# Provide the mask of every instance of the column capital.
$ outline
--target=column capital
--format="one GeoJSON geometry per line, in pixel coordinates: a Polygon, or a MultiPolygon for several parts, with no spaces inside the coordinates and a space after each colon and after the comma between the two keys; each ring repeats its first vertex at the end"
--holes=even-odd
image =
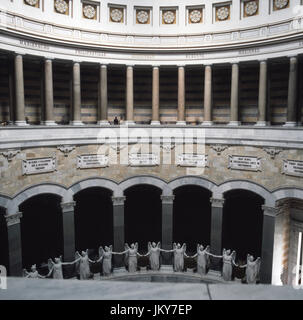
{"type": "Polygon", "coordinates": [[[213,65],[213,63],[206,63],[205,62],[204,67],[212,67],[213,65]]]}
{"type": "Polygon", "coordinates": [[[264,205],[262,205],[262,208],[264,216],[276,217],[278,214],[278,209],[276,207],[272,207],[264,205]]]}
{"type": "Polygon", "coordinates": [[[113,206],[124,205],[124,203],[126,199],[126,197],[124,196],[117,196],[119,197],[112,196],[113,206]]]}
{"type": "Polygon", "coordinates": [[[159,69],[160,67],[160,65],[152,65],[152,67],[151,65],[152,69],[159,69]]]}
{"type": "Polygon", "coordinates": [[[262,63],[267,63],[268,59],[262,58],[257,60],[259,61],[257,62],[262,63]]]}
{"type": "Polygon", "coordinates": [[[184,64],[177,64],[177,67],[180,68],[185,68],[187,66],[184,64]]]}
{"type": "Polygon", "coordinates": [[[21,217],[22,219],[22,212],[16,212],[18,213],[7,215],[5,215],[5,218],[7,223],[7,227],[17,224],[21,223],[20,222],[21,217]]]}
{"type": "Polygon", "coordinates": [[[63,202],[61,203],[62,213],[70,212],[73,211],[76,204],[76,202],[75,201],[71,201],[69,202],[63,202]]]}
{"type": "Polygon", "coordinates": [[[173,204],[173,202],[175,198],[175,196],[173,195],[161,195],[162,204],[173,204]]]}
{"type": "Polygon", "coordinates": [[[211,201],[212,207],[224,208],[223,207],[225,200],[224,198],[212,198],[214,197],[210,198],[210,203],[211,201]]]}
{"type": "Polygon", "coordinates": [[[107,68],[109,64],[107,63],[100,62],[99,64],[100,68],[107,68]]]}

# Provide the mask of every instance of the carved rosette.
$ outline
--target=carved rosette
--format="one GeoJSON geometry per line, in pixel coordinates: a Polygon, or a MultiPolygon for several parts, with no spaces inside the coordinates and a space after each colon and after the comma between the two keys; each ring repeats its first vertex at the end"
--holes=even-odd
{"type": "Polygon", "coordinates": [[[138,10],[137,13],[136,18],[137,16],[137,22],[141,24],[147,24],[149,20],[149,11],[147,10],[138,10]]]}
{"type": "Polygon", "coordinates": [[[96,15],[96,8],[91,5],[85,5],[83,8],[83,14],[85,18],[90,19],[95,19],[96,15]]]}
{"type": "Polygon", "coordinates": [[[257,1],[248,1],[250,2],[246,2],[244,6],[244,9],[246,16],[252,16],[257,14],[258,10],[258,5],[257,1]]]}
{"type": "Polygon", "coordinates": [[[289,2],[289,0],[274,0],[274,4],[275,8],[279,10],[279,9],[283,9],[287,7],[289,2]]]}
{"type": "Polygon", "coordinates": [[[201,9],[195,9],[190,11],[189,16],[190,23],[200,23],[202,20],[202,14],[201,9]]]}
{"type": "Polygon", "coordinates": [[[15,213],[17,214],[7,215],[5,216],[7,224],[7,227],[17,224],[21,223],[20,222],[21,217],[22,219],[22,213],[20,212],[15,213]]]}
{"type": "Polygon", "coordinates": [[[176,14],[175,11],[169,10],[167,11],[163,11],[163,23],[166,24],[172,24],[174,23],[176,18],[176,14]]]}
{"type": "Polygon", "coordinates": [[[61,151],[63,154],[64,152],[64,156],[67,157],[69,153],[73,151],[75,148],[75,146],[58,146],[57,149],[61,151]]]}
{"type": "Polygon", "coordinates": [[[225,6],[217,8],[216,12],[216,16],[219,21],[223,21],[228,19],[230,14],[230,7],[228,6],[225,6]]]}
{"type": "Polygon", "coordinates": [[[31,6],[35,6],[39,4],[39,0],[25,0],[25,3],[31,6]]]}
{"type": "Polygon", "coordinates": [[[55,9],[58,13],[65,14],[66,14],[68,9],[68,5],[66,1],[62,0],[56,0],[55,3],[55,9]]]}
{"type": "Polygon", "coordinates": [[[123,19],[123,9],[117,8],[112,8],[110,13],[110,17],[112,22],[121,23],[123,19]]]}

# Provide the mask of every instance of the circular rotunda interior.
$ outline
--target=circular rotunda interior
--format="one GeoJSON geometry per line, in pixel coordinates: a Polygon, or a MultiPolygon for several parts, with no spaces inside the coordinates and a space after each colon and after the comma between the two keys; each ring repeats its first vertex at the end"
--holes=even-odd
{"type": "MultiPolygon", "coordinates": [[[[90,259],[97,259],[99,247],[112,245],[115,252],[124,252],[125,244],[138,243],[140,253],[147,253],[149,241],[159,242],[164,250],[172,250],[174,243],[186,243],[187,254],[192,257],[197,251],[197,244],[209,245],[211,254],[219,256],[224,249],[236,250],[236,264],[246,264],[247,253],[260,258],[260,283],[280,285],[301,285],[300,272],[302,266],[303,194],[303,2],[299,0],[110,0],[6,0],[0,4],[0,264],[5,266],[10,276],[21,276],[24,269],[36,263],[46,275],[48,259],[62,256],[63,261],[74,261],[76,251],[88,250],[90,259]]],[[[195,260],[186,257],[184,261],[186,277],[200,281],[195,274],[195,260]]],[[[113,258],[113,272],[129,271],[122,255],[113,258]]],[[[212,257],[208,272],[213,276],[220,273],[222,262],[212,257]]],[[[161,253],[160,264],[166,268],[173,264],[172,253],[161,253]]],[[[148,270],[148,258],[138,256],[138,270],[148,270]]],[[[245,274],[234,263],[233,278],[242,279],[245,274]]],[[[73,268],[64,267],[64,278],[74,277],[73,268]]],[[[99,262],[90,267],[97,275],[102,269],[99,262]]],[[[123,275],[128,279],[134,279],[134,275],[123,275]]]]}

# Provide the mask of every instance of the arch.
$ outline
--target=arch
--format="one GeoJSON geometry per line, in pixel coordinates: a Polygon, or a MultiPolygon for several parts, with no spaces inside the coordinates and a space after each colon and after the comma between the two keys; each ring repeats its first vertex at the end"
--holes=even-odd
{"type": "Polygon", "coordinates": [[[67,190],[63,187],[57,184],[38,184],[40,185],[35,185],[28,188],[18,194],[14,197],[9,205],[7,210],[9,215],[18,212],[19,208],[18,210],[19,205],[28,199],[34,196],[42,194],[53,194],[58,196],[62,199],[66,198],[67,190]]]}
{"type": "Polygon", "coordinates": [[[10,201],[12,200],[8,198],[8,197],[0,195],[0,207],[4,208],[6,210],[9,205],[10,201]]]}
{"type": "Polygon", "coordinates": [[[298,199],[303,200],[303,189],[295,188],[295,187],[293,188],[283,188],[275,190],[272,194],[275,200],[276,201],[281,200],[287,198],[294,198],[298,199]]]}
{"type": "Polygon", "coordinates": [[[173,180],[169,182],[168,187],[172,190],[174,190],[179,187],[187,185],[192,185],[199,186],[210,191],[211,192],[213,192],[213,190],[216,186],[216,184],[209,180],[201,177],[193,176],[183,176],[185,177],[180,177],[173,180]]]}
{"type": "Polygon", "coordinates": [[[95,187],[99,187],[107,189],[113,192],[113,196],[117,196],[121,194],[120,189],[117,183],[109,179],[105,178],[93,177],[95,178],[90,178],[83,180],[80,181],[72,185],[68,190],[68,196],[69,200],[72,200],[74,195],[79,192],[85,189],[95,187]]]}
{"type": "Polygon", "coordinates": [[[229,181],[225,182],[214,189],[214,196],[219,195],[221,195],[229,191],[237,189],[245,190],[253,192],[257,194],[262,197],[265,201],[265,205],[270,206],[274,206],[275,204],[275,200],[272,194],[267,189],[260,185],[253,182],[248,181],[244,180],[235,180],[233,181],[229,181]]]}
{"type": "Polygon", "coordinates": [[[167,183],[163,180],[157,177],[149,176],[134,176],[136,177],[132,177],[125,180],[119,184],[119,185],[123,194],[125,190],[133,186],[142,184],[147,185],[151,185],[156,187],[162,190],[162,191],[167,188],[167,183]]]}

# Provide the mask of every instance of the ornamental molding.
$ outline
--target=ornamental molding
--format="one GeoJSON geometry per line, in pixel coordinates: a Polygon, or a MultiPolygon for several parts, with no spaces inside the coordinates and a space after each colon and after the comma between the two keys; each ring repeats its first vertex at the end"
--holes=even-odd
{"type": "Polygon", "coordinates": [[[5,215],[5,218],[7,223],[7,227],[12,226],[16,224],[19,224],[20,222],[21,217],[22,219],[22,214],[21,212],[17,212],[17,213],[10,215],[5,215]]]}
{"type": "Polygon", "coordinates": [[[1,152],[2,155],[6,158],[8,162],[11,162],[14,157],[20,152],[20,149],[13,149],[9,150],[1,152]]]}
{"type": "Polygon", "coordinates": [[[270,147],[263,147],[263,149],[266,153],[270,155],[271,159],[275,159],[275,156],[284,150],[280,148],[270,147]]]}
{"type": "Polygon", "coordinates": [[[218,155],[222,155],[220,154],[230,146],[226,145],[214,144],[216,145],[212,145],[210,146],[212,150],[213,149],[217,154],[218,155]]]}
{"type": "Polygon", "coordinates": [[[64,156],[67,157],[68,157],[68,154],[73,151],[76,147],[77,146],[66,146],[62,145],[64,146],[58,146],[57,149],[61,151],[63,154],[64,152],[64,156]]]}

